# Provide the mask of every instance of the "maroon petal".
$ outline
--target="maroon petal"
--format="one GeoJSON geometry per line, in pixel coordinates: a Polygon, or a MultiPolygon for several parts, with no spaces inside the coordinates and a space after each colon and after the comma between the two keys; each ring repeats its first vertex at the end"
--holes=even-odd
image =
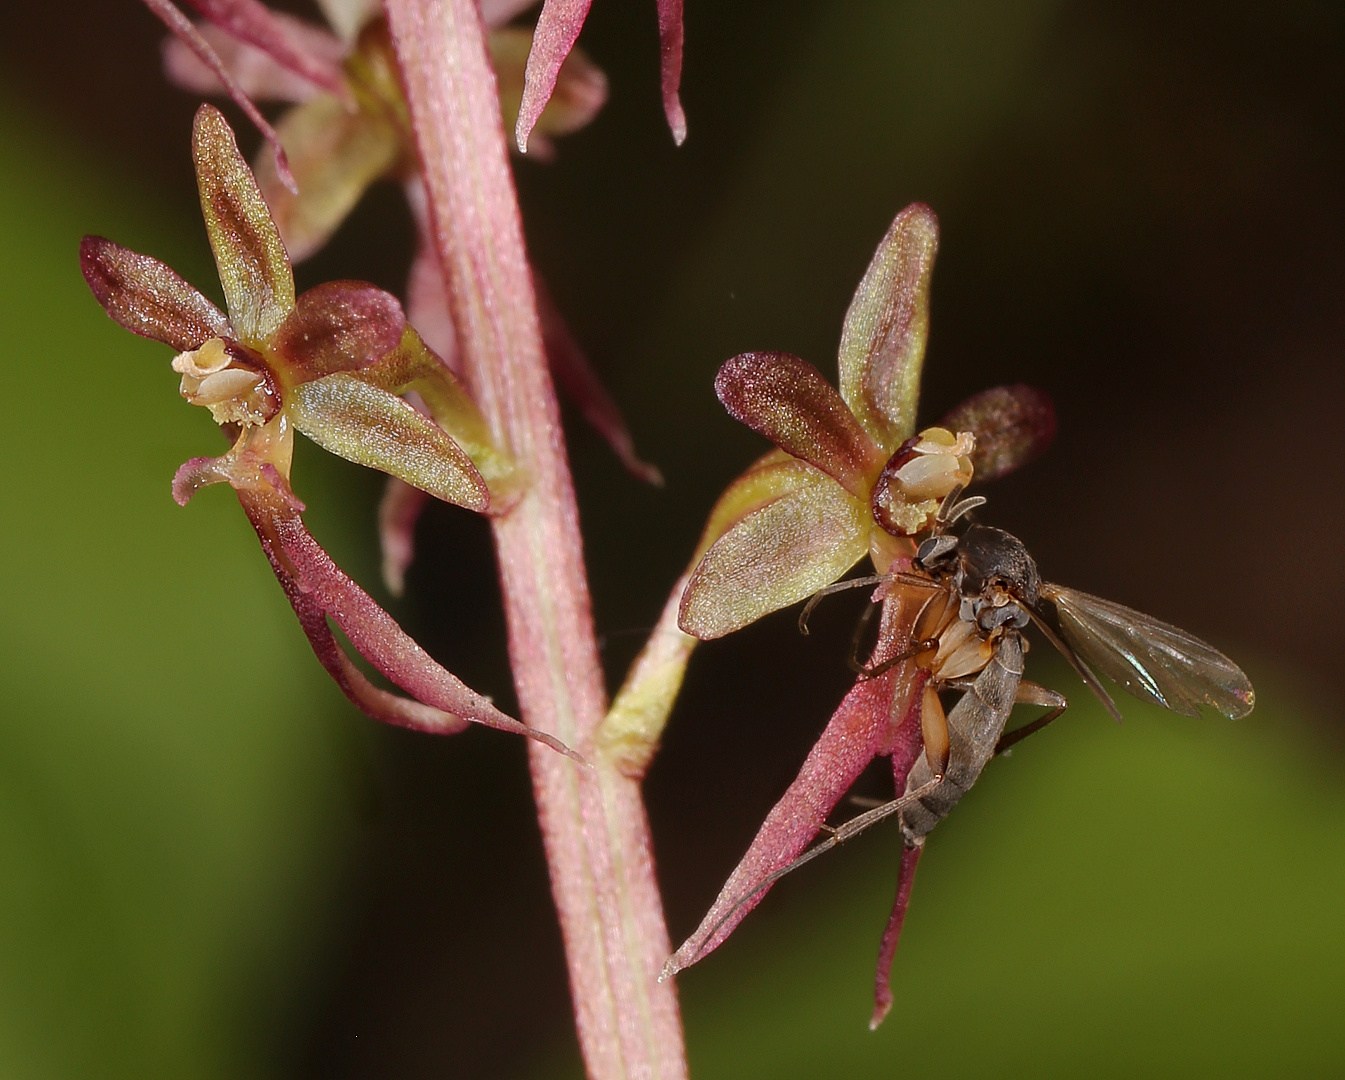
{"type": "Polygon", "coordinates": [[[180,40],[213,72],[229,96],[261,133],[271,147],[276,161],[277,171],[288,188],[296,189],[279,136],[229,71],[213,48],[191,21],[169,0],[142,0],[146,5],[168,28],[180,40]]]}
{"type": "Polygon", "coordinates": [[[875,1030],[882,1022],[892,1007],[893,999],[890,983],[891,969],[907,909],[916,867],[924,846],[908,847],[902,849],[897,889],[893,907],[881,941],[875,979],[875,1005],[869,1025],[871,1030],[875,1030]]]}
{"type": "Polygon", "coordinates": [[[815,367],[798,358],[784,353],[744,353],[723,364],[714,382],[717,396],[731,414],[790,454],[822,470],[859,498],[867,500],[873,476],[882,467],[883,458],[840,396],[815,367]]]}
{"type": "Polygon", "coordinates": [[[163,263],[96,236],[84,236],[80,246],[81,268],[90,289],[111,318],[134,333],[168,344],[180,351],[199,348],[208,339],[229,335],[230,329],[226,316],[198,291],[163,263]]]}
{"type": "Polygon", "coordinates": [[[789,789],[771,811],[751,845],[697,929],[669,960],[664,972],[671,975],[703,958],[720,945],[767,894],[769,887],[759,889],[759,883],[794,860],[816,836],[831,810],[872,760],[886,732],[890,706],[899,675],[896,668],[875,679],[861,679],[841,703],[789,789]]]}
{"type": "Polygon", "coordinates": [[[545,0],[537,23],[526,69],[524,89],[515,131],[518,150],[526,152],[529,135],[554,91],[560,68],[573,47],[587,16],[592,0],[545,0]]]}
{"type": "Polygon", "coordinates": [[[382,555],[382,574],[385,585],[393,596],[401,596],[404,590],[405,572],[414,559],[415,526],[431,495],[395,477],[389,476],[377,514],[382,555]]]}
{"type": "Polygon", "coordinates": [[[322,33],[322,49],[315,48],[315,28],[304,26],[301,31],[294,26],[299,21],[277,14],[257,0],[188,0],[189,4],[205,18],[237,39],[262,51],[282,66],[324,89],[340,94],[344,88],[341,64],[343,46],[334,36],[322,33]]]}
{"type": "Polygon", "coordinates": [[[237,493],[278,576],[291,578],[294,585],[339,626],[354,647],[384,676],[426,705],[476,723],[530,737],[582,762],[580,757],[554,737],[531,728],[507,716],[433,660],[371,597],[343,573],[310,535],[297,514],[276,507],[276,501],[242,489],[237,493]]]}
{"type": "Polygon", "coordinates": [[[971,457],[976,481],[992,480],[1005,475],[1033,461],[1048,449],[1055,437],[1057,424],[1054,407],[1049,395],[1024,383],[991,388],[974,395],[957,406],[945,416],[940,425],[952,431],[970,431],[976,436],[976,447],[971,457]]]}
{"type": "Polygon", "coordinates": [[[273,348],[311,379],[338,372],[358,370],[377,361],[399,345],[406,322],[400,302],[393,295],[364,282],[336,281],[320,285],[298,296],[294,309],[271,340],[273,348]]]}
{"type": "Polygon", "coordinates": [[[352,703],[373,719],[396,726],[433,734],[455,734],[470,725],[466,719],[375,687],[353,663],[338,644],[328,624],[325,612],[312,596],[302,591],[271,550],[267,554],[273,569],[319,661],[352,703]]]}
{"type": "Polygon", "coordinates": [[[683,23],[683,0],[657,0],[661,61],[661,87],[665,114],[676,144],[680,146],[686,138],[686,121],[679,94],[683,55],[684,28],[683,23]]]}
{"type": "Polygon", "coordinates": [[[609,394],[571,333],[540,277],[535,272],[533,277],[536,290],[543,340],[552,376],[588,422],[608,444],[622,464],[632,475],[656,487],[663,487],[664,479],[657,467],[642,460],[636,455],[633,438],[617,404],[609,394]]]}

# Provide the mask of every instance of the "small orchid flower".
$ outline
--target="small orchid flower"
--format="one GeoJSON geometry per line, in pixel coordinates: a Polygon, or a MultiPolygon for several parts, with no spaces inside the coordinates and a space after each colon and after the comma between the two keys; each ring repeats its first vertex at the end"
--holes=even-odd
{"type": "Polygon", "coordinates": [[[558,742],[511,719],[432,660],[366,593],[340,571],[307,531],[289,479],[295,430],[339,456],[384,471],[438,498],[481,512],[498,511],[516,485],[512,464],[490,441],[485,423],[462,387],[407,323],[397,298],[363,282],[332,282],[297,296],[285,247],[228,125],[217,109],[204,104],[195,115],[193,147],[201,203],[227,306],[227,315],[166,265],[98,237],[86,237],[81,246],[82,269],[92,292],[112,318],[126,328],[179,350],[172,363],[186,400],[208,408],[233,444],[224,456],[186,461],[173,480],[173,496],[183,506],[202,486],[222,482],[232,485],[318,658],[349,698],[374,719],[425,731],[449,734],[472,722],[528,735],[564,751],[558,742]],[[373,667],[416,699],[406,699],[373,686],[339,647],[328,623],[329,617],[373,667]],[[417,391],[431,416],[424,416],[399,396],[411,388],[417,391]]]}
{"type": "MultiPolygon", "coordinates": [[[[1045,396],[1026,387],[1000,387],[976,396],[954,410],[942,424],[915,432],[915,415],[928,323],[929,284],[938,242],[937,220],[928,208],[916,203],[900,213],[882,241],[846,314],[839,355],[839,393],[810,363],[781,353],[747,353],[722,365],[715,390],[730,413],[775,443],[777,448],[731,485],[680,598],[677,623],[684,634],[703,640],[720,637],[829,586],[868,554],[880,578],[909,569],[917,538],[930,530],[945,499],[974,480],[999,476],[1038,455],[1054,435],[1054,412],[1045,396]]],[[[928,595],[908,590],[889,576],[873,594],[882,618],[869,668],[842,702],[791,786],[772,811],[696,932],[667,962],[665,978],[716,949],[765,894],[775,875],[794,860],[826,825],[827,816],[876,755],[890,756],[897,792],[924,747],[936,758],[941,709],[929,690],[930,665],[975,662],[955,652],[932,651],[902,662],[928,595]]],[[[919,850],[904,858],[898,897],[880,953],[875,1025],[891,1003],[888,975],[919,850]]]]}
{"type": "MultiPolygon", "coordinates": [[[[457,337],[445,301],[445,285],[430,236],[430,224],[409,117],[384,19],[377,4],[368,0],[325,0],[320,5],[335,33],[272,10],[256,0],[190,0],[208,22],[195,27],[182,16],[164,18],[175,34],[164,42],[164,67],[171,82],[195,92],[295,103],[278,121],[275,142],[284,155],[263,154],[256,160],[256,177],[293,262],[302,261],[324,246],[369,187],[383,177],[402,182],[418,229],[418,249],[406,289],[409,320],[450,369],[457,370],[457,337]]],[[[538,278],[535,282],[551,374],[632,475],[657,487],[663,483],[658,468],[638,458],[628,426],[538,278]]],[[[553,153],[551,139],[586,127],[607,100],[606,76],[580,51],[572,52],[560,69],[555,93],[538,121],[531,155],[545,159],[553,153]]],[[[524,89],[524,69],[532,40],[531,29],[504,25],[537,0],[485,0],[481,5],[506,124],[513,124],[524,89]]],[[[401,595],[405,573],[414,555],[414,531],[426,494],[390,478],[379,517],[385,582],[394,595],[401,595]]],[[[169,0],[147,0],[156,11],[169,0]]]]}

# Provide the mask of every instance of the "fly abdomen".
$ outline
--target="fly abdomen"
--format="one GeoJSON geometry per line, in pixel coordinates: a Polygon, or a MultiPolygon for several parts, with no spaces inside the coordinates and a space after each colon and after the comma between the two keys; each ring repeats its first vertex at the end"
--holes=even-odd
{"type": "MultiPolygon", "coordinates": [[[[1006,631],[997,640],[992,658],[947,716],[949,740],[948,762],[942,782],[927,795],[901,813],[902,828],[908,844],[918,844],[945,817],[977,779],[994,752],[1014,704],[1023,670],[1022,638],[1014,631],[1006,631]]],[[[933,780],[935,775],[926,756],[923,752],[908,776],[906,790],[913,790],[933,780]]]]}

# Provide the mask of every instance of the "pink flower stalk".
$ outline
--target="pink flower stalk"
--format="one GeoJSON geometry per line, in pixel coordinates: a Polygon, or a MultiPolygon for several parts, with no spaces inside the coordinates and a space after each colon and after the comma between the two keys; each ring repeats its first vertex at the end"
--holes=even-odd
{"type": "MultiPolygon", "coordinates": [[[[824,828],[833,808],[876,755],[890,756],[897,795],[905,791],[908,773],[922,752],[934,763],[947,761],[948,733],[935,688],[984,667],[990,646],[980,638],[951,635],[929,644],[944,610],[929,611],[929,592],[902,584],[898,575],[910,569],[916,537],[930,531],[944,502],[972,481],[1001,475],[1037,456],[1054,437],[1054,412],[1045,396],[1027,387],[999,387],[976,396],[954,410],[942,424],[914,434],[919,381],[927,333],[929,284],[938,243],[937,222],[929,208],[916,204],[899,214],[880,245],[846,315],[840,347],[840,393],[809,363],[785,354],[749,353],[728,360],[716,378],[716,393],[731,414],[774,442],[777,449],[739,478],[722,499],[680,600],[677,622],[684,633],[702,640],[717,638],[828,587],[868,554],[879,576],[856,584],[879,584],[872,601],[882,606],[879,636],[866,670],[837,710],[794,781],[770,814],[697,930],[669,959],[662,974],[668,977],[716,949],[824,828]]],[[[873,1024],[879,1023],[891,1005],[890,970],[920,849],[915,846],[904,856],[896,901],[880,949],[873,1024]]]]}
{"type": "Polygon", "coordinates": [[[594,766],[589,772],[530,753],[535,796],[565,945],[579,1038],[589,1075],[600,1080],[629,1076],[676,1080],[687,1073],[675,992],[656,978],[668,946],[638,776],[604,739],[605,694],[594,634],[574,495],[546,353],[481,17],[472,0],[387,0],[386,7],[421,162],[433,240],[461,350],[462,369],[500,445],[507,447],[531,482],[511,511],[493,520],[515,680],[522,712],[530,723],[581,749],[594,766]]]}
{"type": "MultiPolygon", "coordinates": [[[[528,151],[530,135],[555,91],[562,66],[573,49],[587,16],[592,0],[545,0],[536,28],[526,72],[526,83],[515,128],[516,145],[521,152],[528,151]]],[[[680,98],[680,87],[683,49],[683,0],[657,0],[661,63],[661,84],[664,109],[675,143],[680,146],[686,137],[686,121],[680,98]]]]}
{"type": "Polygon", "coordinates": [[[94,236],[81,243],[81,264],[89,287],[111,317],[126,328],[180,350],[172,365],[187,401],[208,408],[233,443],[227,454],[185,462],[173,480],[173,497],[183,505],[203,486],[223,482],[232,485],[316,654],[349,699],[374,719],[428,732],[451,733],[472,722],[523,734],[569,754],[564,744],[507,716],[431,659],[370,597],[336,567],[302,524],[303,505],[290,490],[290,470],[295,430],[342,457],[389,473],[435,497],[481,512],[498,512],[515,494],[513,463],[491,443],[483,419],[463,389],[407,324],[397,298],[363,282],[328,282],[296,297],[291,269],[279,234],[223,115],[207,104],[195,116],[193,146],[201,203],[227,303],[227,315],[164,264],[94,236]],[[416,699],[402,698],[373,686],[340,649],[327,622],[330,617],[373,667],[416,699]],[[414,387],[431,406],[432,419],[418,413],[398,395],[414,387]]]}

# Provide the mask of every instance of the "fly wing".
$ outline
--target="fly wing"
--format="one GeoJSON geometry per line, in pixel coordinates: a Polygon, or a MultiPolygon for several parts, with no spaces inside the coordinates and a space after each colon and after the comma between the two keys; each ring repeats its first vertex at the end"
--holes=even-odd
{"type": "Polygon", "coordinates": [[[1229,658],[1188,632],[1128,607],[1072,589],[1046,583],[1041,593],[1055,605],[1063,637],[1078,654],[1139,699],[1150,701],[1182,715],[1198,717],[1201,706],[1210,706],[1232,720],[1247,715],[1254,706],[1254,691],[1248,678],[1229,658]]]}

